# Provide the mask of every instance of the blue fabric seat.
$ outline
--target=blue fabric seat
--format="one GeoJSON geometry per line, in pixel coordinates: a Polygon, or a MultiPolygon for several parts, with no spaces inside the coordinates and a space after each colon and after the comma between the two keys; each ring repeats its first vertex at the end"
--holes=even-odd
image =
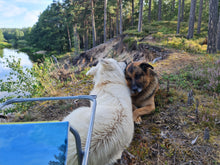
{"type": "Polygon", "coordinates": [[[3,165],[65,165],[67,157],[68,136],[69,124],[68,122],[49,122],[45,123],[39,123],[5,124],[1,124],[0,127],[0,164],[3,165]]]}
{"type": "Polygon", "coordinates": [[[85,148],[86,149],[82,150],[80,136],[78,132],[73,128],[69,124],[69,122],[52,122],[40,123],[4,124],[0,124],[0,165],[66,165],[68,146],[68,130],[72,133],[75,138],[76,142],[76,146],[78,158],[78,165],[87,165],[92,134],[95,116],[96,106],[96,95],[80,95],[78,96],[54,97],[30,98],[17,98],[9,100],[4,103],[0,105],[0,110],[5,106],[14,103],[26,102],[35,101],[60,100],[75,99],[86,99],[92,101],[90,123],[87,136],[85,148]]]}

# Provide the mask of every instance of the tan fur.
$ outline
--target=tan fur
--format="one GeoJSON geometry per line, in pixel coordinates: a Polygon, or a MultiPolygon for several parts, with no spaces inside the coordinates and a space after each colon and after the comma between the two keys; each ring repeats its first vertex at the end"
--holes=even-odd
{"type": "Polygon", "coordinates": [[[131,63],[126,67],[125,74],[127,82],[128,87],[130,88],[132,101],[133,107],[133,119],[138,125],[141,121],[141,116],[146,114],[150,114],[151,112],[155,110],[155,103],[154,98],[157,91],[159,87],[158,77],[154,71],[152,66],[145,62],[139,61],[140,62],[135,62],[131,63]]]}

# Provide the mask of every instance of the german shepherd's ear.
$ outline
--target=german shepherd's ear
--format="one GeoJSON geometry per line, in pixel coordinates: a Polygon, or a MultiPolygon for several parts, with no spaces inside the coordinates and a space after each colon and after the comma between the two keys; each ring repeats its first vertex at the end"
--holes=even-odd
{"type": "Polygon", "coordinates": [[[148,67],[149,68],[154,69],[153,66],[152,66],[149,64],[145,62],[144,62],[140,64],[140,68],[145,72],[147,72],[148,67]]]}

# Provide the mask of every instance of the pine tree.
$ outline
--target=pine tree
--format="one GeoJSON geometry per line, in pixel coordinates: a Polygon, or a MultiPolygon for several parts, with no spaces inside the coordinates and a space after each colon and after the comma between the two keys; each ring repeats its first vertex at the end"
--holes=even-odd
{"type": "Polygon", "coordinates": [[[184,8],[185,0],[182,0],[181,13],[181,21],[185,20],[184,19],[184,8]]]}
{"type": "Polygon", "coordinates": [[[134,0],[132,0],[132,16],[131,25],[134,26],[134,0]]]}
{"type": "Polygon", "coordinates": [[[148,21],[150,24],[151,20],[151,0],[149,0],[149,4],[148,13],[148,21]]]}
{"type": "Polygon", "coordinates": [[[143,0],[140,0],[139,3],[139,15],[138,28],[138,32],[141,32],[142,30],[142,23],[143,15],[142,17],[143,13],[143,0]]]}
{"type": "Polygon", "coordinates": [[[179,0],[178,6],[179,4],[178,9],[178,19],[177,30],[177,34],[179,34],[180,26],[181,16],[180,18],[181,8],[181,0],[179,0]]]}
{"type": "Polygon", "coordinates": [[[200,34],[201,25],[202,17],[203,4],[203,0],[200,0],[199,9],[199,14],[198,21],[197,30],[197,34],[200,34]]]}
{"type": "Polygon", "coordinates": [[[217,50],[219,50],[220,52],[220,13],[219,16],[218,24],[217,35],[217,50]]]}
{"type": "Polygon", "coordinates": [[[197,0],[191,0],[190,14],[189,19],[189,25],[187,38],[189,39],[193,38],[194,28],[195,15],[196,1],[197,0]]]}
{"type": "Polygon", "coordinates": [[[161,12],[162,4],[162,0],[159,0],[158,3],[158,21],[161,21],[161,12]]]}
{"type": "Polygon", "coordinates": [[[218,0],[210,0],[209,5],[209,15],[208,32],[208,38],[207,49],[207,53],[211,53],[213,54],[217,52],[216,39],[217,39],[216,35],[217,37],[217,31],[218,15],[218,0]]]}
{"type": "Polygon", "coordinates": [[[120,10],[120,27],[119,25],[120,29],[120,34],[122,34],[123,24],[122,25],[123,21],[122,15],[123,17],[122,12],[122,0],[119,0],[120,10]]]}
{"type": "Polygon", "coordinates": [[[106,36],[107,26],[106,28],[107,24],[107,0],[104,0],[104,42],[106,42],[106,36]]]}
{"type": "Polygon", "coordinates": [[[92,27],[93,41],[93,47],[97,46],[96,45],[96,31],[95,22],[94,9],[94,0],[90,0],[91,4],[91,8],[92,20],[92,27]]]}

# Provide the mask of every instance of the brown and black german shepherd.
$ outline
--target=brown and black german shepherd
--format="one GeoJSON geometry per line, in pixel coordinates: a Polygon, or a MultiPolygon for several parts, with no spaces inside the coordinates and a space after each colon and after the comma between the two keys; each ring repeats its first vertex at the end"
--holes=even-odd
{"type": "Polygon", "coordinates": [[[157,91],[159,87],[159,83],[157,74],[153,71],[154,68],[149,64],[145,62],[141,61],[137,61],[139,62],[132,62],[128,64],[125,70],[125,75],[127,82],[127,84],[130,89],[132,99],[133,109],[133,119],[136,124],[140,124],[142,120],[140,116],[147,114],[150,114],[154,109],[155,111],[155,104],[154,100],[155,94],[157,91]]]}

